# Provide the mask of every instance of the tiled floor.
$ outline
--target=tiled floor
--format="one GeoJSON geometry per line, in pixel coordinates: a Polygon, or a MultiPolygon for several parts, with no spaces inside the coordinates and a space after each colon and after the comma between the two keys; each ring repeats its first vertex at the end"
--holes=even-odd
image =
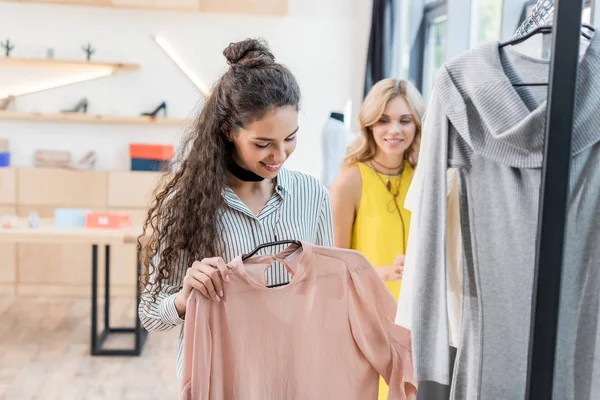
{"type": "MultiPolygon", "coordinates": [[[[93,357],[89,355],[90,337],[90,298],[53,298],[0,296],[0,400],[87,400],[178,399],[179,383],[175,375],[175,355],[179,328],[166,332],[150,332],[141,357],[93,357]]],[[[111,325],[132,326],[134,311],[133,301],[114,299],[111,305],[111,325]]],[[[109,345],[127,345],[132,341],[129,336],[114,339],[109,345]]]]}

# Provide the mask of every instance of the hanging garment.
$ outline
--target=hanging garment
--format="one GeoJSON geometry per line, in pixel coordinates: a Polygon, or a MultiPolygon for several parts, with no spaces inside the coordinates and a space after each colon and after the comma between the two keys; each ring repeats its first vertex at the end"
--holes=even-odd
{"type": "MultiPolygon", "coordinates": [[[[449,346],[448,372],[451,377],[455,359],[457,346],[459,341],[462,306],[462,239],[460,229],[459,194],[457,170],[449,169],[447,175],[448,188],[447,193],[448,198],[447,217],[447,234],[446,238],[447,252],[446,260],[447,264],[446,273],[449,346]]],[[[403,275],[402,288],[398,302],[396,318],[396,323],[410,330],[412,317],[412,305],[414,265],[420,256],[415,252],[417,242],[416,229],[419,225],[419,219],[423,212],[422,207],[423,171],[428,168],[424,165],[428,160],[424,155],[424,151],[429,145],[428,140],[430,136],[422,136],[420,155],[420,162],[416,169],[404,203],[406,209],[411,212],[411,225],[403,275]]],[[[450,384],[442,384],[431,381],[420,381],[417,400],[448,400],[450,395],[450,384]]]]}
{"type": "Polygon", "coordinates": [[[354,133],[347,129],[342,120],[333,117],[333,112],[326,122],[322,132],[322,148],[323,164],[321,181],[328,188],[341,171],[343,160],[346,155],[348,147],[356,137],[354,133]]]}
{"type": "Polygon", "coordinates": [[[240,256],[229,264],[230,282],[226,283],[224,299],[220,302],[206,299],[194,290],[188,299],[184,329],[184,354],[182,399],[201,400],[243,399],[254,400],[304,399],[359,400],[377,399],[379,376],[383,376],[390,386],[390,399],[415,399],[417,384],[413,377],[409,331],[393,323],[395,302],[374,269],[360,253],[350,250],[319,247],[302,242],[302,247],[292,245],[277,255],[255,256],[242,263],[240,256]],[[283,263],[293,277],[290,285],[274,288],[266,288],[265,271],[276,260],[283,263]]]}
{"type": "MultiPolygon", "coordinates": [[[[276,239],[297,239],[328,247],[334,247],[332,213],[328,190],[314,177],[282,167],[278,173],[276,190],[258,215],[254,214],[229,186],[225,187],[221,194],[225,205],[219,212],[218,223],[224,229],[220,232],[225,246],[221,255],[226,262],[233,260],[237,255],[250,251],[258,245],[276,239]]],[[[175,301],[188,267],[194,262],[188,251],[184,251],[173,273],[163,279],[155,301],[150,294],[155,288],[155,279],[151,279],[138,309],[141,323],[149,331],[166,331],[177,327],[180,331],[176,360],[176,375],[181,380],[182,370],[183,320],[177,312],[175,301]]],[[[269,284],[286,283],[289,279],[287,271],[282,265],[274,264],[267,274],[269,284]]],[[[154,265],[159,265],[162,251],[155,255],[154,265]]],[[[269,249],[275,251],[282,251],[285,247],[269,249]]]]}
{"type": "MultiPolygon", "coordinates": [[[[392,176],[378,173],[363,163],[356,164],[360,170],[362,182],[361,198],[353,226],[350,248],[361,252],[375,267],[392,265],[396,256],[405,254],[410,226],[410,212],[404,208],[404,202],[413,174],[413,168],[406,162],[402,174],[398,176],[392,176]],[[389,190],[387,186],[389,181],[389,190]]],[[[402,281],[384,282],[397,301],[400,292],[402,281]]],[[[380,381],[379,400],[387,400],[388,388],[382,377],[380,381]]]]}
{"type": "MultiPolygon", "coordinates": [[[[480,46],[447,63],[438,73],[423,132],[430,137],[419,166],[423,167],[422,212],[414,232],[416,238],[411,321],[415,371],[418,381],[452,382],[451,399],[525,398],[539,193],[545,131],[546,105],[543,88],[513,87],[513,83],[547,80],[548,64],[515,53],[510,48],[500,49],[496,42],[480,46]],[[459,345],[452,380],[449,375],[446,238],[447,228],[447,168],[458,170],[461,229],[463,245],[463,312],[459,345]]],[[[595,35],[580,64],[575,110],[564,272],[561,289],[555,399],[600,399],[600,379],[593,374],[600,369],[600,354],[597,348],[600,284],[598,219],[594,218],[600,211],[600,83],[600,41],[595,35]]]]}
{"type": "MultiPolygon", "coordinates": [[[[449,336],[449,345],[456,348],[460,337],[460,325],[462,313],[462,270],[463,266],[462,239],[460,227],[459,190],[457,170],[450,168],[447,173],[447,228],[446,238],[447,304],[449,336]]],[[[418,237],[416,233],[422,213],[427,211],[422,209],[422,196],[424,177],[423,171],[429,168],[426,164],[432,159],[425,156],[429,143],[430,135],[422,136],[420,155],[420,162],[414,173],[404,201],[404,206],[410,213],[410,228],[404,268],[402,290],[399,297],[395,323],[411,330],[412,313],[413,277],[415,270],[415,264],[420,257],[416,252],[418,237]]]]}

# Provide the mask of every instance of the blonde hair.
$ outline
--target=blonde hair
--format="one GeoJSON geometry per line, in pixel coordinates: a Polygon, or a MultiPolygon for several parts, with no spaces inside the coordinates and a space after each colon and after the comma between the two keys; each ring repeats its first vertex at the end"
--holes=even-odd
{"type": "Polygon", "coordinates": [[[359,115],[359,119],[361,130],[360,134],[354,142],[349,146],[347,154],[343,162],[344,169],[358,162],[365,162],[373,159],[377,151],[377,145],[372,134],[371,128],[381,117],[388,102],[398,96],[402,96],[409,106],[416,128],[414,139],[410,146],[404,153],[404,159],[414,168],[417,163],[420,144],[423,115],[425,111],[425,104],[419,91],[408,81],[389,78],[377,82],[372,88],[363,102],[359,115]]]}

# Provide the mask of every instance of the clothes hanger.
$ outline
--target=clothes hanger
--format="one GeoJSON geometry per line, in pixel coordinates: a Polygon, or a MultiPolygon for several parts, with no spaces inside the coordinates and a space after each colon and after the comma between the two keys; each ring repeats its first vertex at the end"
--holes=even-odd
{"type": "MultiPolygon", "coordinates": [[[[282,240],[280,241],[275,241],[262,244],[258,246],[251,252],[242,256],[242,261],[245,261],[254,255],[260,250],[264,248],[286,244],[294,244],[300,247],[302,246],[301,242],[296,240],[282,240]]],[[[269,288],[273,288],[288,285],[290,283],[288,282],[270,285],[266,286],[269,288]]]]}
{"type": "MultiPolygon", "coordinates": [[[[500,44],[498,48],[503,48],[510,45],[515,45],[521,43],[538,34],[548,34],[552,33],[552,26],[545,25],[547,26],[541,26],[533,30],[524,36],[515,38],[508,41],[500,44]]],[[[539,82],[541,83],[514,83],[511,85],[515,87],[532,86],[547,86],[548,83],[539,82]]],[[[591,31],[595,33],[595,28],[588,24],[582,24],[582,27],[586,28],[591,31]]],[[[585,39],[591,40],[591,36],[583,32],[581,34],[585,39]]]]}
{"type": "Polygon", "coordinates": [[[264,248],[286,244],[294,244],[301,247],[302,245],[300,241],[296,240],[281,240],[279,241],[268,242],[258,246],[251,252],[246,254],[242,256],[242,261],[245,261],[254,255],[260,250],[264,248]]]}

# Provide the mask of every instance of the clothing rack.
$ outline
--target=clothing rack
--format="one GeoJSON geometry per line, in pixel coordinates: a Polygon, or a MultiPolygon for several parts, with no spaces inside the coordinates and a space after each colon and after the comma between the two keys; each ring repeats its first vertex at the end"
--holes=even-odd
{"type": "Polygon", "coordinates": [[[560,289],[563,264],[564,242],[568,199],[574,107],[578,72],[578,61],[583,1],[540,0],[536,6],[540,6],[537,12],[520,27],[518,32],[531,30],[542,18],[540,12],[547,14],[545,18],[553,12],[554,16],[546,124],[546,131],[539,210],[537,244],[532,307],[526,399],[552,399],[560,289]]]}

